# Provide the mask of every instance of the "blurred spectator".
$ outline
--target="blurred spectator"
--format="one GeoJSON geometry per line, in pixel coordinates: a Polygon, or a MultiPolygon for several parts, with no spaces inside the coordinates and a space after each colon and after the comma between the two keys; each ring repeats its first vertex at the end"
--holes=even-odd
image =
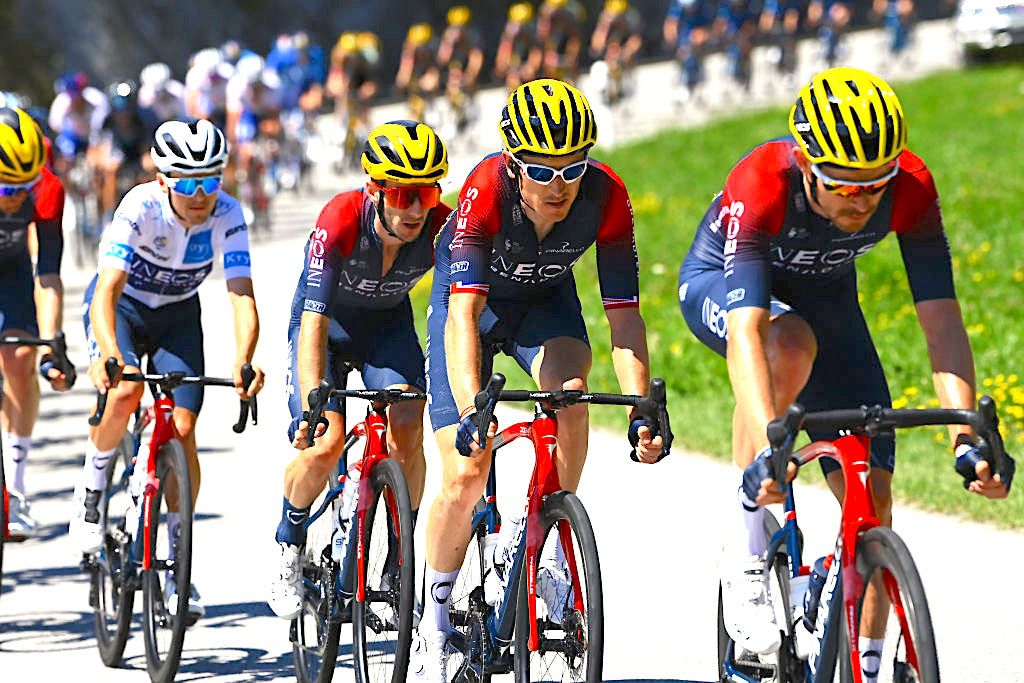
{"type": "Polygon", "coordinates": [[[544,0],[540,8],[537,26],[537,35],[543,46],[543,57],[542,76],[575,82],[578,77],[580,55],[583,43],[583,24],[586,19],[586,12],[581,3],[576,0],[544,0]]]}
{"type": "Polygon", "coordinates": [[[509,7],[507,21],[498,46],[495,62],[495,74],[497,78],[504,81],[506,89],[513,90],[521,84],[537,78],[543,58],[543,49],[536,32],[533,6],[528,2],[516,2],[509,7]]]}
{"type": "Polygon", "coordinates": [[[185,116],[185,88],[183,84],[172,77],[171,69],[167,64],[158,62],[147,65],[140,72],[140,84],[137,95],[139,107],[150,115],[154,122],[154,128],[165,121],[180,119],[185,116]]]}
{"type": "Polygon", "coordinates": [[[704,0],[673,0],[663,25],[663,36],[668,47],[673,50],[680,67],[680,83],[682,87],[678,98],[684,103],[694,96],[696,90],[703,80],[703,58],[708,48],[713,15],[710,3],[704,0]]]}
{"type": "Polygon", "coordinates": [[[429,103],[440,87],[440,74],[436,57],[436,44],[433,38],[433,30],[428,23],[416,23],[409,28],[402,49],[399,70],[395,80],[396,88],[408,98],[410,110],[410,119],[422,122],[429,103]]]}

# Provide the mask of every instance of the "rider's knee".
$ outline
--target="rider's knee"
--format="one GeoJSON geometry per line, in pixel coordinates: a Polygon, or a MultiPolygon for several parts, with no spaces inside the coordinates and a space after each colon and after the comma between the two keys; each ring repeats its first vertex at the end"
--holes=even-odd
{"type": "Polygon", "coordinates": [[[467,466],[453,468],[443,473],[443,483],[439,497],[454,507],[469,508],[479,499],[484,490],[488,471],[480,467],[474,467],[474,463],[468,462],[458,464],[467,466]]]}
{"type": "Polygon", "coordinates": [[[415,450],[417,446],[421,445],[423,437],[423,402],[404,402],[394,404],[389,411],[388,445],[390,450],[397,455],[404,455],[415,450]]]}
{"type": "Polygon", "coordinates": [[[10,347],[0,347],[0,357],[3,361],[3,375],[7,382],[16,386],[23,386],[34,376],[36,352],[33,347],[10,347]]]}
{"type": "Polygon", "coordinates": [[[135,410],[141,401],[146,387],[140,382],[120,382],[117,386],[108,390],[108,394],[106,411],[121,417],[125,417],[135,410]]]}
{"type": "Polygon", "coordinates": [[[787,314],[772,321],[766,341],[765,349],[772,371],[773,381],[778,388],[788,390],[791,394],[793,389],[799,391],[809,376],[818,348],[816,337],[808,324],[797,315],[787,314]],[[799,382],[800,386],[787,386],[787,384],[799,382]]]}

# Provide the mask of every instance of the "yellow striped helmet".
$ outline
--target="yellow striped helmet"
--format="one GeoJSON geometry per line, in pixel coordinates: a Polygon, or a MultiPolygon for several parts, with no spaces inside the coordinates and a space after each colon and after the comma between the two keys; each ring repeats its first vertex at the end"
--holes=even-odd
{"type": "Polygon", "coordinates": [[[501,116],[499,127],[507,151],[512,154],[526,153],[550,156],[564,156],[589,149],[596,143],[597,130],[592,109],[584,95],[568,83],[553,79],[538,79],[521,85],[510,94],[501,116]]]}
{"type": "Polygon", "coordinates": [[[446,16],[448,25],[456,27],[459,27],[467,25],[471,19],[471,11],[466,5],[458,5],[450,8],[448,11],[446,16]]]}
{"type": "Polygon", "coordinates": [[[16,185],[32,181],[39,175],[46,159],[45,145],[40,127],[23,109],[0,107],[0,183],[16,185]]]}
{"type": "Polygon", "coordinates": [[[446,148],[435,132],[427,124],[406,120],[397,120],[379,125],[370,132],[361,157],[362,167],[372,180],[379,182],[388,181],[402,185],[415,185],[440,181],[448,173],[448,162],[446,148]]]}
{"type": "Polygon", "coordinates": [[[892,87],[882,79],[862,70],[838,66],[816,74],[809,83],[801,89],[789,116],[789,128],[811,162],[833,164],[847,168],[867,169],[880,167],[896,159],[906,147],[907,131],[902,107],[892,87]]]}
{"type": "Polygon", "coordinates": [[[508,10],[508,21],[518,24],[525,24],[532,20],[534,12],[533,6],[528,2],[517,2],[510,6],[508,10]]]}
{"type": "Polygon", "coordinates": [[[433,35],[432,27],[427,23],[416,23],[409,27],[407,34],[407,39],[408,43],[414,46],[421,46],[427,44],[431,39],[433,35]]]}

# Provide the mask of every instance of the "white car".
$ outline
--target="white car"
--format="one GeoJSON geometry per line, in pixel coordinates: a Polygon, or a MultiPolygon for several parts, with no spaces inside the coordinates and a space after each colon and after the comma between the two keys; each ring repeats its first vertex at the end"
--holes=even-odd
{"type": "Polygon", "coordinates": [[[955,31],[957,40],[969,54],[976,56],[981,53],[1024,43],[1024,2],[1003,0],[962,0],[955,24],[955,31]]]}

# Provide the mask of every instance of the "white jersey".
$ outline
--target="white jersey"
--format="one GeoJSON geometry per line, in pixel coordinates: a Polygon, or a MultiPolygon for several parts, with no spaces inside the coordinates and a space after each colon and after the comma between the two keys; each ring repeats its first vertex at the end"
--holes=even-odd
{"type": "Polygon", "coordinates": [[[164,84],[162,89],[158,91],[149,85],[144,85],[139,88],[138,101],[140,107],[151,111],[157,121],[161,123],[170,120],[179,120],[185,118],[185,103],[184,98],[185,86],[177,80],[171,79],[164,84]]]}
{"type": "Polygon", "coordinates": [[[136,186],[126,194],[117,209],[113,220],[104,232],[99,252],[98,271],[111,268],[129,272],[124,293],[152,309],[189,299],[212,270],[216,253],[222,253],[225,280],[251,277],[247,228],[240,204],[232,197],[223,192],[219,193],[213,213],[204,224],[186,229],[173,213],[168,197],[160,188],[158,180],[136,186]]]}
{"type": "Polygon", "coordinates": [[[109,111],[109,103],[105,95],[96,88],[90,86],[83,89],[82,96],[84,102],[79,108],[72,107],[72,98],[66,93],[57,94],[50,107],[48,121],[51,129],[57,134],[72,135],[82,140],[88,141],[98,134],[109,111]]]}
{"type": "Polygon", "coordinates": [[[227,63],[221,63],[212,69],[205,65],[197,65],[190,68],[186,75],[185,88],[189,94],[185,99],[191,99],[193,110],[189,114],[196,117],[210,117],[216,113],[227,111],[227,86],[229,81],[234,74],[234,67],[227,63]]]}

